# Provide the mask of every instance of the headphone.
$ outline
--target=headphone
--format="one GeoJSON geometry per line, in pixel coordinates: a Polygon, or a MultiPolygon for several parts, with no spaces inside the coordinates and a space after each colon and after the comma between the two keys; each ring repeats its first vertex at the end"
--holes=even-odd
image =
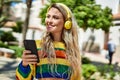
{"type": "Polygon", "coordinates": [[[64,28],[67,29],[71,29],[72,25],[71,16],[69,8],[65,5],[61,3],[56,3],[61,6],[66,10],[67,14],[67,19],[64,24],[64,28]]]}

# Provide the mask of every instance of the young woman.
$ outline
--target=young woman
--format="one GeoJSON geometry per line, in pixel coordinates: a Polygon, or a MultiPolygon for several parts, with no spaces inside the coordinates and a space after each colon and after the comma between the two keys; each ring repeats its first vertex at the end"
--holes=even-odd
{"type": "Polygon", "coordinates": [[[41,40],[36,40],[36,43],[38,51],[39,59],[40,59],[39,63],[37,63],[37,59],[35,55],[31,54],[32,53],[28,50],[25,50],[23,51],[22,60],[17,69],[16,70],[16,79],[19,80],[32,80],[35,78],[39,80],[81,80],[81,60],[79,47],[78,42],[78,27],[76,22],[69,8],[65,5],[61,3],[53,3],[48,9],[45,20],[46,26],[47,31],[44,36],[41,40]]]}

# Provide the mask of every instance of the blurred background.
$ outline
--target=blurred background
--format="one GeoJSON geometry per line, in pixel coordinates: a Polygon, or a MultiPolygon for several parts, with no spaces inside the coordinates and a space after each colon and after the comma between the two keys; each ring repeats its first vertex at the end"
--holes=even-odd
{"type": "Polygon", "coordinates": [[[42,33],[46,30],[44,21],[45,19],[45,14],[48,7],[50,3],[60,2],[66,4],[72,11],[78,23],[79,29],[79,45],[81,50],[82,62],[82,75],[83,75],[82,79],[85,80],[120,80],[120,0],[0,0],[0,79],[3,80],[3,79],[8,80],[15,80],[15,70],[21,60],[22,51],[24,50],[23,41],[25,39],[40,39],[42,35],[42,33]],[[107,44],[109,39],[112,39],[116,46],[116,50],[113,56],[112,65],[108,65],[109,61],[107,57],[106,56],[108,55],[108,51],[107,44]]]}

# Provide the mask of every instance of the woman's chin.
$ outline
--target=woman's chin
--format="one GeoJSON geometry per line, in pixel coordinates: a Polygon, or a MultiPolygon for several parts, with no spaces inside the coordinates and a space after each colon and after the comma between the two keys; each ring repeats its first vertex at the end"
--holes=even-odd
{"type": "Polygon", "coordinates": [[[54,32],[54,29],[50,28],[46,30],[48,31],[46,32],[54,32]]]}
{"type": "Polygon", "coordinates": [[[47,30],[47,32],[53,32],[53,30],[47,30]]]}

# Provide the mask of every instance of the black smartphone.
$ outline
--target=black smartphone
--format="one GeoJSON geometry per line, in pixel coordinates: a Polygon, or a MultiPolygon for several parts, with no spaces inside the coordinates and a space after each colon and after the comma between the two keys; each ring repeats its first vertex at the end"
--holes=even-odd
{"type": "Polygon", "coordinates": [[[39,62],[39,58],[37,48],[35,40],[25,40],[23,41],[24,45],[24,46],[26,50],[30,50],[33,55],[34,53],[37,57],[37,62],[39,62]]]}

